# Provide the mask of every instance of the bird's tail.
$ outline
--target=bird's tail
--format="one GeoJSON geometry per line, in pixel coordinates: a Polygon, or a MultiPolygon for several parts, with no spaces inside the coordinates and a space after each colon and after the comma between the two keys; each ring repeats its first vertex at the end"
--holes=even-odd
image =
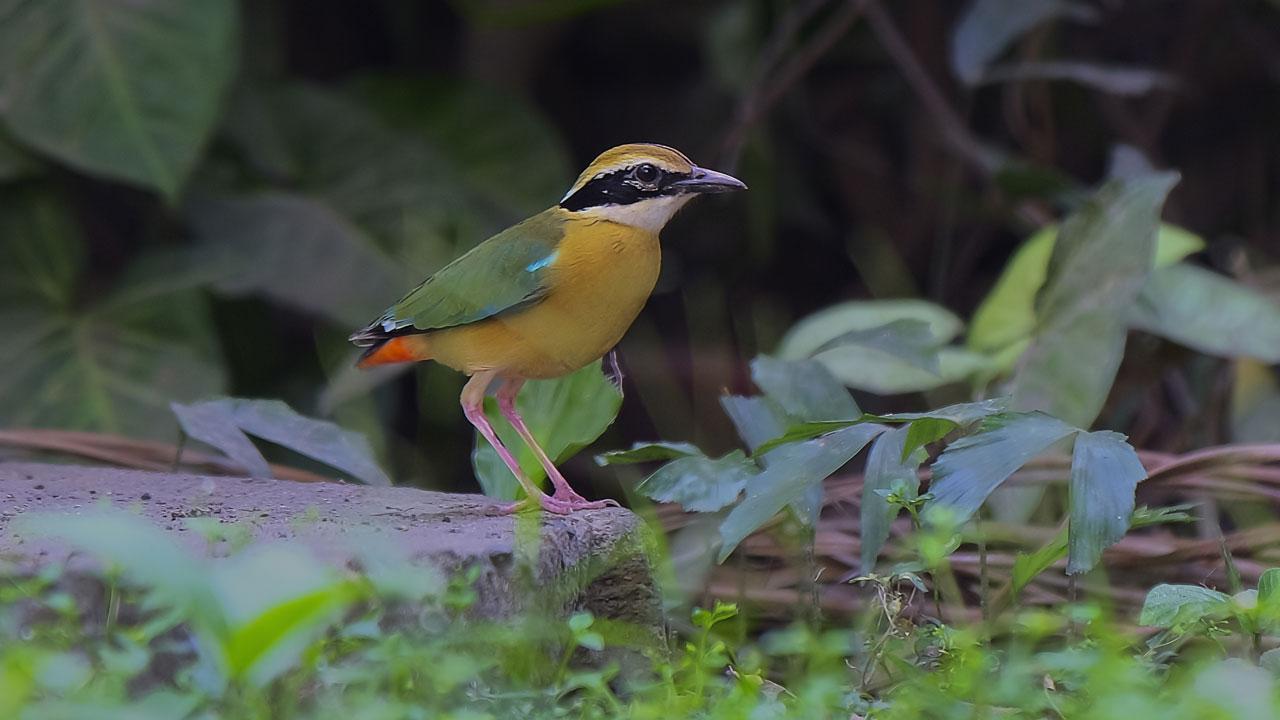
{"type": "Polygon", "coordinates": [[[419,361],[431,359],[430,343],[425,334],[408,334],[394,337],[369,347],[357,362],[357,367],[364,369],[386,364],[419,361]]]}

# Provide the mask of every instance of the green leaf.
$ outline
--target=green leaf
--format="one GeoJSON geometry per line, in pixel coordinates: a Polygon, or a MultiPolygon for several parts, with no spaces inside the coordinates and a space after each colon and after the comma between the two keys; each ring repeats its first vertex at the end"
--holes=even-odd
{"type": "Polygon", "coordinates": [[[1280,568],[1270,568],[1263,572],[1259,578],[1257,588],[1257,615],[1260,625],[1269,632],[1274,633],[1280,624],[1280,568]]]}
{"type": "Polygon", "coordinates": [[[837,382],[821,364],[811,360],[782,360],[762,355],[751,361],[751,370],[753,381],[792,418],[801,421],[854,419],[862,414],[846,389],[837,382]]]}
{"type": "Polygon", "coordinates": [[[191,203],[185,212],[200,245],[196,261],[216,270],[215,290],[233,296],[260,294],[298,309],[317,314],[346,329],[362,326],[394,302],[400,289],[410,287],[411,278],[344,217],[317,200],[290,194],[272,194],[232,199],[204,199],[191,203]]]}
{"type": "Polygon", "coordinates": [[[833,375],[848,387],[883,395],[922,392],[967,380],[974,376],[989,373],[994,369],[993,361],[988,356],[958,347],[944,347],[937,350],[937,372],[930,371],[897,357],[858,345],[844,345],[821,352],[813,358],[824,364],[833,375]]]}
{"type": "Polygon", "coordinates": [[[0,426],[50,427],[112,432],[171,440],[177,428],[167,410],[170,400],[184,401],[220,392],[225,382],[203,296],[192,289],[202,283],[201,278],[174,273],[171,267],[142,258],[102,297],[85,297],[83,248],[69,208],[55,195],[38,191],[7,194],[0,202],[0,330],[6,342],[0,343],[0,426]]]}
{"type": "Polygon", "coordinates": [[[929,324],[922,320],[901,319],[893,321],[881,326],[863,330],[852,330],[828,341],[813,352],[815,356],[839,347],[853,346],[878,351],[908,365],[935,375],[939,373],[938,344],[934,339],[929,324]]]}
{"type": "Polygon", "coordinates": [[[957,428],[970,425],[986,417],[1007,411],[1008,398],[997,398],[969,403],[955,404],[931,412],[897,413],[882,415],[864,414],[855,420],[834,420],[807,422],[791,425],[783,435],[772,438],[756,447],[753,454],[758,457],[781,445],[810,439],[831,432],[865,422],[894,423],[905,422],[910,426],[903,448],[904,458],[918,448],[941,438],[957,428]]]}
{"type": "Polygon", "coordinates": [[[955,522],[960,523],[971,517],[993,491],[1021,467],[1059,441],[1078,431],[1074,428],[1053,417],[1039,413],[1010,413],[989,418],[978,433],[957,440],[944,451],[933,465],[933,479],[929,491],[934,497],[925,508],[928,513],[938,508],[949,508],[955,522]]]}
{"type": "Polygon", "coordinates": [[[214,446],[258,476],[270,476],[269,469],[246,435],[257,437],[287,448],[339,470],[368,485],[390,485],[390,480],[378,465],[363,435],[345,430],[331,422],[309,418],[299,414],[282,401],[232,398],[222,398],[186,405],[176,403],[171,407],[189,436],[214,446]]]}
{"type": "Polygon", "coordinates": [[[969,85],[977,84],[983,77],[989,64],[1005,52],[1008,47],[1026,32],[1039,24],[1058,17],[1068,17],[1082,21],[1095,19],[1096,11],[1085,3],[1066,0],[974,0],[956,25],[951,44],[951,66],[957,77],[969,85]]]}
{"type": "Polygon", "coordinates": [[[40,164],[32,157],[17,146],[0,126],[0,182],[9,182],[33,175],[38,174],[40,170],[40,164]]]}
{"type": "Polygon", "coordinates": [[[688,512],[713,512],[733,503],[751,478],[759,472],[759,468],[738,449],[718,459],[712,459],[700,454],[675,459],[658,469],[637,487],[637,491],[658,502],[678,503],[688,512]]]}
{"type": "Polygon", "coordinates": [[[163,0],[49,0],[34,3],[4,0],[0,9],[0,109],[7,126],[19,140],[81,170],[155,188],[172,201],[198,159],[215,124],[236,65],[239,15],[234,0],[174,3],[163,0]]]}
{"type": "Polygon", "coordinates": [[[904,460],[918,448],[942,438],[954,430],[972,425],[991,416],[1005,412],[1008,407],[1008,398],[995,398],[975,402],[955,404],[931,411],[919,412],[895,413],[870,417],[876,421],[888,423],[908,422],[910,429],[903,445],[902,456],[904,460]]]}
{"type": "MultiPolygon", "coordinates": [[[[762,396],[750,397],[726,395],[721,397],[721,406],[729,417],[742,440],[753,454],[760,455],[765,454],[762,447],[765,443],[778,437],[784,433],[790,421],[785,411],[772,399],[762,396]]],[[[848,421],[841,421],[837,424],[843,425],[848,421]]]]}
{"type": "Polygon", "coordinates": [[[941,347],[962,330],[962,322],[947,310],[928,302],[916,300],[852,301],[828,308],[800,321],[783,339],[777,355],[785,360],[812,356],[848,387],[884,394],[921,391],[961,380],[980,370],[987,362],[986,358],[962,349],[941,347]]]}
{"type": "Polygon", "coordinates": [[[514,221],[550,206],[570,184],[574,177],[567,148],[550,121],[532,105],[517,95],[470,81],[464,82],[416,76],[365,75],[355,80],[354,89],[394,128],[428,140],[471,191],[514,221]]]}
{"type": "MultiPolygon", "coordinates": [[[[968,348],[982,352],[994,353],[1030,338],[1036,326],[1035,299],[1044,282],[1058,234],[1058,225],[1049,225],[1036,232],[1021,245],[1006,265],[996,284],[977,309],[972,319],[967,339],[968,348]]],[[[1200,237],[1174,225],[1160,224],[1157,236],[1155,268],[1167,267],[1204,248],[1204,242],[1200,237]]]]}
{"type": "Polygon", "coordinates": [[[1070,490],[1070,530],[1068,574],[1078,574],[1091,570],[1101,558],[1103,550],[1121,539],[1128,530],[1134,507],[1134,494],[1138,483],[1148,476],[1136,452],[1123,435],[1108,431],[1077,434],[1073,453],[1070,490]]]}
{"type": "Polygon", "coordinates": [[[751,478],[747,485],[745,498],[729,513],[720,526],[722,543],[717,560],[722,563],[742,540],[761,527],[782,509],[802,498],[811,487],[819,486],[824,479],[841,468],[879,434],[885,430],[884,426],[865,424],[847,428],[804,443],[784,446],[772,451],[764,471],[751,478]]]}
{"type": "Polygon", "coordinates": [[[0,198],[0,300],[4,301],[6,310],[21,307],[39,307],[43,310],[73,311],[80,279],[86,262],[84,244],[70,206],[61,195],[43,186],[35,185],[8,190],[0,198]]]}
{"type": "MultiPolygon", "coordinates": [[[[309,201],[325,225],[340,224],[337,230],[354,237],[341,244],[363,264],[370,252],[384,256],[381,268],[367,277],[348,271],[344,283],[361,285],[355,291],[344,286],[317,288],[338,295],[383,291],[382,310],[416,283],[451,260],[461,249],[477,243],[503,227],[504,219],[472,194],[440,150],[422,137],[396,130],[359,101],[346,95],[303,84],[292,84],[276,87],[251,86],[238,93],[227,133],[229,142],[265,174],[265,179],[279,185],[278,173],[287,172],[292,194],[266,195],[309,201]],[[393,261],[393,284],[378,288],[387,278],[385,263],[393,261]]],[[[272,233],[264,237],[286,245],[257,251],[262,261],[279,260],[273,268],[256,270],[261,274],[282,277],[295,272],[289,264],[294,252],[289,245],[299,237],[272,233]]],[[[224,192],[240,191],[237,186],[225,188],[224,192]]]]}
{"type": "MultiPolygon", "coordinates": [[[[775,399],[767,396],[746,397],[734,396],[722,396],[721,404],[745,444],[762,466],[768,468],[778,457],[778,451],[764,448],[767,442],[781,434],[794,420],[775,399]]],[[[814,523],[822,501],[820,484],[813,484],[793,501],[791,506],[797,518],[810,525],[814,523]]]]}
{"type": "MultiPolygon", "coordinates": [[[[613,421],[621,405],[622,396],[605,375],[599,361],[559,379],[529,381],[517,397],[517,408],[535,438],[553,461],[560,464],[597,439],[613,421]]],[[[515,499],[520,486],[493,449],[477,431],[472,461],[478,480],[487,496],[503,499],[515,499]]],[[[487,398],[485,402],[486,414],[502,442],[513,454],[528,477],[536,483],[545,477],[545,472],[531,450],[527,448],[500,413],[495,399],[487,398]]]]}
{"type": "Polygon", "coordinates": [[[1270,363],[1280,363],[1280,305],[1264,295],[1238,282],[1196,266],[1181,263],[1155,271],[1130,313],[1129,320],[1132,327],[1161,336],[1203,352],[1226,357],[1250,357],[1270,363]]]}
{"type": "Polygon", "coordinates": [[[290,668],[296,667],[303,654],[359,595],[356,585],[315,560],[309,553],[297,548],[281,545],[264,545],[215,564],[212,581],[222,601],[231,628],[223,647],[228,675],[234,679],[243,678],[260,688],[290,668]]]}
{"type": "Polygon", "coordinates": [[[701,455],[701,451],[692,444],[680,442],[640,442],[634,444],[631,449],[606,452],[595,456],[596,463],[601,466],[612,465],[642,463],[663,460],[670,460],[701,455]]]}
{"type": "Polygon", "coordinates": [[[860,513],[861,573],[866,574],[873,570],[878,556],[889,536],[891,525],[900,508],[890,504],[881,491],[888,491],[896,486],[906,488],[914,498],[919,486],[918,467],[925,458],[924,451],[908,451],[904,449],[914,424],[908,424],[886,431],[878,436],[872,445],[865,468],[860,513]]]}
{"type": "Polygon", "coordinates": [[[1124,315],[1135,301],[1153,265],[1155,237],[1160,208],[1178,176],[1168,173],[1108,183],[1064,223],[1050,262],[1046,281],[1037,305],[1038,325],[1032,343],[1024,354],[1012,382],[1013,405],[1016,409],[1044,411],[1082,428],[1091,424],[1101,409],[1111,387],[1123,353],[1127,331],[1124,315]]]}
{"type": "Polygon", "coordinates": [[[1016,598],[1029,583],[1054,564],[1067,556],[1068,549],[1068,532],[1065,527],[1048,542],[1031,554],[1021,553],[1016,554],[1012,570],[1011,585],[1012,594],[1016,598]]]}
{"type": "Polygon", "coordinates": [[[849,301],[831,306],[804,318],[791,328],[780,343],[776,355],[783,359],[797,359],[809,357],[834,340],[850,333],[872,331],[903,320],[927,323],[933,348],[944,345],[959,334],[963,327],[963,322],[951,312],[935,304],[921,300],[873,300],[869,301],[849,301]]]}
{"type": "Polygon", "coordinates": [[[1229,612],[1231,605],[1230,597],[1220,592],[1199,586],[1186,585],[1160,584],[1150,590],[1145,599],[1138,621],[1140,625],[1165,628],[1173,628],[1184,624],[1222,616],[1229,612]]]}

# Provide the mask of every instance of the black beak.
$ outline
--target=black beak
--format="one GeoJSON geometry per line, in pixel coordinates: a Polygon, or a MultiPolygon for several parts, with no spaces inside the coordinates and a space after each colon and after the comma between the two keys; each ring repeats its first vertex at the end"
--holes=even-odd
{"type": "Polygon", "coordinates": [[[683,192],[704,193],[721,193],[748,189],[747,185],[741,181],[727,174],[694,166],[688,178],[681,179],[672,184],[683,192]]]}

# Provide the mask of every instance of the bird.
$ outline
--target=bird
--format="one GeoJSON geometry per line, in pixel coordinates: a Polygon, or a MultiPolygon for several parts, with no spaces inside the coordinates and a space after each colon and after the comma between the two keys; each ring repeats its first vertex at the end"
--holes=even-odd
{"type": "Polygon", "coordinates": [[[559,514],[618,505],[612,500],[589,501],[575,492],[533,436],[516,408],[516,397],[527,380],[562,377],[600,359],[616,345],[638,315],[657,282],[661,261],[659,232],[686,203],[697,195],[745,190],[745,183],[727,174],[699,167],[678,150],[659,144],[633,143],[607,149],[588,165],[558,203],[490,237],[438,270],[367,326],[351,335],[349,341],[364,349],[357,367],[432,360],[470,376],[459,397],[464,415],[494,449],[523,489],[526,498],[501,508],[508,513],[536,508],[559,514]],[[483,411],[483,397],[496,380],[501,383],[494,394],[502,415],[534,453],[554,488],[549,496],[525,475],[509,449],[501,442],[483,411]]]}

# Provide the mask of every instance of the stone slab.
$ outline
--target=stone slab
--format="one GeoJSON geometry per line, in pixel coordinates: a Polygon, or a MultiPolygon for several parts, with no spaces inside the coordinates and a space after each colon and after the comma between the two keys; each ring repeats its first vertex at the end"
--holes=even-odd
{"type": "Polygon", "coordinates": [[[186,518],[207,517],[246,529],[255,541],[286,540],[302,542],[324,561],[358,571],[358,547],[391,547],[414,563],[452,572],[464,567],[477,568],[476,601],[470,612],[479,617],[499,618],[535,608],[562,616],[584,608],[601,617],[633,623],[663,636],[661,604],[647,550],[651,540],[643,523],[627,509],[613,508],[581,512],[568,516],[515,517],[496,513],[497,502],[481,496],[432,492],[417,489],[148,472],[112,468],[28,463],[0,463],[0,556],[27,569],[79,559],[56,541],[26,537],[12,525],[14,519],[33,512],[86,513],[103,504],[134,510],[196,552],[213,553],[205,535],[192,529],[186,518]]]}

